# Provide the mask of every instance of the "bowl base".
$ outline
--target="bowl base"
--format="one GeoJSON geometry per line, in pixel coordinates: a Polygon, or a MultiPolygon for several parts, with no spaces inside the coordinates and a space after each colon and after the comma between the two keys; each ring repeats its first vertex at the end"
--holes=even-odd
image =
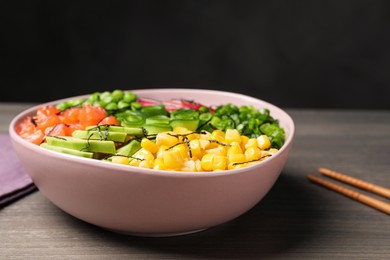
{"type": "Polygon", "coordinates": [[[180,236],[192,234],[200,232],[206,230],[206,227],[205,229],[201,229],[189,231],[182,232],[164,233],[143,233],[131,232],[121,231],[110,229],[106,229],[106,230],[123,235],[133,236],[144,237],[167,237],[180,236]]]}

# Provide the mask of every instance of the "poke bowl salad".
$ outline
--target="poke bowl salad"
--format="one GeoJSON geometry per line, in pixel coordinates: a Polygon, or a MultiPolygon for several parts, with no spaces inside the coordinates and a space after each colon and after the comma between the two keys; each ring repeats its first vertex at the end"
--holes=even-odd
{"type": "Polygon", "coordinates": [[[270,103],[245,95],[224,91],[197,89],[161,89],[120,90],[106,91],[62,99],[34,106],[15,116],[10,125],[9,131],[13,147],[22,164],[38,189],[49,200],[64,211],[77,218],[106,229],[125,234],[147,236],[168,236],[191,233],[209,228],[236,218],[253,207],[267,194],[282,172],[292,146],[295,129],[294,122],[285,111],[270,103]]]}
{"type": "Polygon", "coordinates": [[[279,119],[272,116],[269,108],[258,108],[249,103],[237,104],[215,99],[211,95],[208,102],[197,100],[196,96],[179,96],[167,99],[145,96],[136,91],[118,90],[99,92],[38,106],[34,113],[27,115],[15,125],[15,133],[26,141],[46,149],[65,154],[127,166],[166,171],[191,172],[206,172],[232,170],[247,167],[266,160],[278,153],[285,143],[286,139],[285,129],[279,123],[279,119]]]}

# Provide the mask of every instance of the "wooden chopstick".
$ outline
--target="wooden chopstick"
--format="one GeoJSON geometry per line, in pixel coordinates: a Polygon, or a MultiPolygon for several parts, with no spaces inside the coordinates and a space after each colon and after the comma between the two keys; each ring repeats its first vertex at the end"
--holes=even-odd
{"type": "Polygon", "coordinates": [[[390,204],[375,198],[365,195],[361,193],[342,186],[328,181],[318,177],[309,174],[307,177],[310,181],[314,182],[339,193],[364,204],[378,210],[387,214],[390,214],[390,204]]]}
{"type": "Polygon", "coordinates": [[[390,198],[390,189],[385,188],[381,186],[370,183],[356,178],[351,177],[347,175],[325,168],[320,168],[318,169],[320,173],[326,176],[343,182],[359,188],[376,194],[387,198],[390,198]]]}

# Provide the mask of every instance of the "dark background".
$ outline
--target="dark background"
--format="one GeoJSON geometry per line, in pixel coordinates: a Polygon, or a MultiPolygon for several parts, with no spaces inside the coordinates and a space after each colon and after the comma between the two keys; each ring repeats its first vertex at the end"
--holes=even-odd
{"type": "Polygon", "coordinates": [[[2,75],[0,101],[13,102],[44,102],[76,95],[106,90],[172,87],[217,89],[243,93],[263,99],[282,107],[297,108],[307,107],[324,108],[390,109],[390,35],[390,1],[229,1],[46,1],[2,1],[0,13],[2,75]]]}

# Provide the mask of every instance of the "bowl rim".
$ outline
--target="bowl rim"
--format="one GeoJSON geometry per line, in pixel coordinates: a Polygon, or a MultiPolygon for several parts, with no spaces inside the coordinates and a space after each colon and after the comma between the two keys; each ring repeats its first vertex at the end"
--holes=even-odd
{"type": "Polygon", "coordinates": [[[189,172],[166,170],[159,170],[142,168],[128,165],[124,165],[86,158],[70,155],[49,150],[32,143],[28,142],[19,136],[15,130],[16,125],[27,116],[33,114],[39,107],[49,105],[57,104],[66,100],[84,98],[91,94],[79,95],[33,105],[33,106],[22,111],[11,120],[8,130],[12,142],[15,142],[37,153],[48,156],[52,158],[63,159],[70,162],[89,165],[95,167],[102,167],[106,169],[123,171],[127,173],[132,173],[137,172],[141,174],[152,175],[156,175],[166,177],[181,177],[186,178],[190,177],[203,178],[228,175],[233,175],[249,171],[262,165],[266,165],[271,163],[279,157],[292,144],[295,134],[295,124],[292,118],[286,111],[275,105],[264,100],[249,96],[244,94],[228,91],[208,89],[167,88],[151,88],[149,89],[126,89],[122,91],[130,91],[140,96],[144,94],[159,92],[165,93],[180,92],[185,93],[214,94],[233,97],[254,102],[259,102],[271,110],[278,111],[278,113],[283,114],[285,119],[285,124],[289,126],[289,133],[283,145],[276,154],[267,159],[255,164],[243,168],[217,171],[197,172],[189,171],[189,172]]]}

